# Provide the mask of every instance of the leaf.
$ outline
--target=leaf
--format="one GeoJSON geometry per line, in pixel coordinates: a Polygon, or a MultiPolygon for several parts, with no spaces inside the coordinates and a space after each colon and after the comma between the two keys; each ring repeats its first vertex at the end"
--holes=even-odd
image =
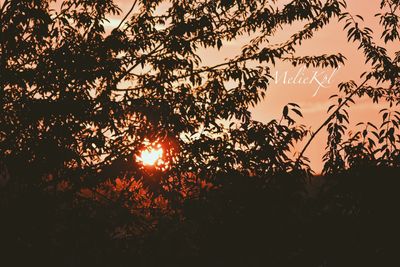
{"type": "Polygon", "coordinates": [[[222,46],[223,45],[221,39],[218,39],[217,42],[217,47],[219,51],[222,46]]]}
{"type": "Polygon", "coordinates": [[[288,106],[285,106],[283,110],[283,115],[286,119],[287,118],[289,109],[288,110],[288,106]]]}
{"type": "Polygon", "coordinates": [[[366,129],[364,131],[363,129],[363,134],[362,134],[364,138],[367,136],[368,132],[366,129]]]}
{"type": "Polygon", "coordinates": [[[364,21],[364,18],[360,15],[356,15],[356,17],[363,21],[364,21]]]}
{"type": "Polygon", "coordinates": [[[332,104],[334,105],[329,106],[328,110],[327,111],[328,114],[331,110],[331,109],[335,107],[337,105],[332,104]]]}
{"type": "Polygon", "coordinates": [[[300,108],[300,106],[298,104],[294,103],[290,103],[287,105],[294,106],[300,108]]]}
{"type": "Polygon", "coordinates": [[[328,98],[330,99],[338,97],[338,95],[336,94],[333,95],[328,98]]]}
{"type": "Polygon", "coordinates": [[[348,24],[347,22],[343,29],[347,29],[349,25],[350,27],[351,23],[352,22],[348,22],[348,24]]]}
{"type": "Polygon", "coordinates": [[[300,113],[302,112],[296,109],[292,109],[292,111],[296,113],[298,116],[303,117],[302,113],[300,113]]]}
{"type": "Polygon", "coordinates": [[[390,114],[386,112],[384,113],[382,119],[383,117],[383,121],[387,121],[386,120],[388,116],[390,114]]]}

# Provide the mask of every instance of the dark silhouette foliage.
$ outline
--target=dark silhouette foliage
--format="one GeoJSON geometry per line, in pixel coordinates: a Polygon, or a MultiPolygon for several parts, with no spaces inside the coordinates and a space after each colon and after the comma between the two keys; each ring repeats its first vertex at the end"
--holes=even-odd
{"type": "Polygon", "coordinates": [[[399,228],[400,139],[399,76],[400,52],[391,53],[384,47],[389,43],[399,44],[399,0],[383,0],[378,15],[382,31],[380,40],[375,40],[371,29],[363,26],[363,17],[348,13],[345,1],[294,0],[281,7],[274,1],[223,0],[219,1],[133,1],[131,9],[124,15],[113,1],[73,0],[56,1],[4,0],[0,6],[0,266],[367,266],[398,266],[399,228]],[[361,82],[351,81],[341,83],[325,122],[315,132],[295,122],[302,115],[300,106],[292,102],[283,108],[282,117],[266,123],[255,121],[248,110],[263,98],[272,78],[270,72],[278,61],[289,61],[293,66],[336,67],[346,62],[343,54],[298,56],[295,49],[333,20],[341,20],[349,42],[356,42],[370,69],[361,75],[361,82]],[[360,122],[355,131],[345,134],[350,125],[349,108],[362,96],[368,96],[375,103],[385,103],[388,107],[381,110],[382,125],[360,122]],[[304,153],[318,133],[326,128],[328,132],[324,171],[321,176],[315,176],[304,153]],[[237,56],[215,65],[203,64],[200,49],[224,50],[226,43],[245,36],[249,39],[237,56]],[[137,160],[141,151],[151,145],[161,145],[164,152],[162,165],[145,166],[137,160]],[[305,26],[281,43],[274,43],[274,37],[284,28],[298,22],[305,26]],[[118,15],[123,19],[112,31],[105,27],[110,15],[118,15]],[[305,148],[293,157],[293,146],[303,141],[305,148]]]}

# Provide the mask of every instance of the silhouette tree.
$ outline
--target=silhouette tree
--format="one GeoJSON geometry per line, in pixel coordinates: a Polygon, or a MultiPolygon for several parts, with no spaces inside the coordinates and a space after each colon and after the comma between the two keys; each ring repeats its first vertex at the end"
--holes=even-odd
{"type": "MultiPolygon", "coordinates": [[[[339,90],[343,95],[333,95],[330,99],[337,99],[337,104],[330,105],[328,112],[333,111],[320,127],[312,135],[310,139],[300,154],[299,160],[311,142],[321,129],[327,126],[328,134],[327,152],[324,156],[325,165],[324,172],[329,174],[342,171],[349,167],[353,167],[356,162],[376,166],[385,166],[398,167],[399,161],[399,114],[398,107],[400,103],[399,93],[400,61],[400,51],[394,51],[392,58],[385,47],[379,46],[372,36],[373,32],[369,27],[359,27],[364,19],[358,15],[354,16],[347,12],[343,12],[339,17],[346,22],[344,28],[347,32],[348,40],[359,44],[358,49],[362,51],[365,57],[365,64],[371,63],[371,70],[362,73],[360,77],[363,80],[359,86],[354,80],[339,84],[339,90]],[[349,121],[349,114],[347,110],[351,103],[355,103],[355,96],[369,96],[374,102],[385,101],[390,109],[385,108],[380,111],[383,121],[378,132],[378,128],[370,122],[360,123],[356,126],[365,125],[364,131],[358,131],[347,140],[342,140],[349,121]],[[374,129],[369,132],[369,128],[374,129]]],[[[380,24],[383,29],[381,37],[385,45],[391,42],[397,43],[400,41],[398,30],[399,26],[398,15],[399,1],[381,1],[381,12],[374,15],[380,18],[380,24]]]]}
{"type": "MultiPolygon", "coordinates": [[[[383,123],[380,129],[370,123],[348,140],[343,140],[348,114],[345,109],[355,96],[368,95],[376,101],[386,99],[394,109],[399,105],[398,96],[399,52],[391,59],[385,49],[373,43],[370,28],[360,28],[355,16],[345,12],[345,1],[293,0],[282,7],[275,1],[224,0],[220,1],[133,1],[131,9],[124,15],[113,1],[65,0],[55,4],[50,1],[24,0],[4,0],[0,8],[0,173],[9,180],[1,188],[1,245],[2,252],[16,251],[29,257],[10,258],[15,265],[27,265],[37,261],[44,265],[58,263],[62,266],[128,266],[134,260],[139,266],[180,265],[250,265],[295,266],[299,263],[309,266],[337,266],[341,262],[312,243],[319,240],[322,227],[329,225],[329,218],[344,219],[335,213],[349,212],[360,203],[357,198],[345,202],[353,187],[343,190],[339,179],[327,190],[322,190],[315,199],[307,197],[306,179],[312,174],[304,153],[318,132],[327,126],[329,134],[324,174],[346,176],[347,171],[359,182],[359,170],[365,167],[385,166],[390,177],[397,175],[390,167],[399,167],[399,111],[382,110],[383,123]],[[372,70],[364,75],[365,81],[358,85],[354,82],[344,83],[339,88],[345,95],[323,124],[312,136],[296,160],[291,157],[291,148],[310,134],[306,127],[295,123],[296,116],[302,116],[299,105],[291,102],[283,108],[281,119],[263,123],[253,120],[248,110],[263,98],[271,80],[270,69],[279,61],[318,67],[336,67],[346,59],[342,54],[298,56],[295,49],[335,18],[345,20],[349,41],[358,42],[368,61],[372,61],[372,70]],[[225,44],[247,35],[249,40],[235,57],[215,65],[202,64],[201,49],[223,49],[225,44]],[[144,148],[161,145],[164,152],[161,164],[150,167],[143,166],[136,158],[144,148]],[[301,21],[305,26],[281,43],[274,43],[274,38],[283,28],[301,21]],[[121,15],[122,21],[110,31],[106,26],[110,15],[121,15]],[[265,240],[271,241],[264,256],[265,240]],[[373,80],[378,81],[377,87],[367,84],[373,80]]],[[[398,42],[398,1],[382,1],[381,22],[384,42],[398,42]]],[[[375,219],[383,213],[362,209],[375,219]]],[[[372,196],[370,184],[359,196],[372,196]]],[[[338,243],[334,236],[328,236],[326,242],[338,243]]],[[[391,203],[388,197],[376,207],[391,203]]],[[[390,254],[390,246],[383,246],[383,251],[390,254]]]]}
{"type": "MultiPolygon", "coordinates": [[[[109,182],[114,183],[116,178],[141,180],[145,174],[134,160],[145,143],[161,143],[171,166],[161,175],[171,179],[158,181],[159,175],[151,175],[160,186],[165,182],[178,186],[184,173],[204,178],[212,178],[214,174],[235,169],[246,173],[269,174],[294,170],[294,165],[287,155],[290,145],[304,137],[305,128],[295,126],[286,106],[281,122],[273,121],[266,125],[253,121],[247,108],[257,104],[264,95],[271,77],[268,73],[272,64],[281,59],[319,66],[336,66],[344,61],[342,55],[300,58],[292,56],[296,47],[340,13],[341,2],[295,1],[278,10],[272,1],[204,1],[189,3],[178,1],[170,1],[166,11],[161,14],[157,11],[160,1],[136,1],[117,27],[106,33],[105,26],[108,15],[119,14],[120,10],[112,1],[63,1],[60,7],[55,9],[46,1],[4,1],[1,14],[2,27],[1,50],[1,142],[2,160],[11,175],[10,183],[57,187],[62,184],[65,189],[79,192],[83,188],[95,189],[98,185],[109,182]],[[251,40],[236,57],[214,66],[203,66],[198,51],[201,47],[222,48],[224,42],[236,39],[245,34],[251,34],[251,40]],[[283,25],[289,25],[299,20],[308,21],[304,28],[281,44],[268,45],[268,42],[283,25]],[[221,123],[233,119],[237,121],[228,127],[221,123]],[[250,68],[252,62],[261,63],[250,68]],[[228,82],[236,84],[229,87],[228,82]]],[[[297,105],[291,103],[292,111],[301,115],[297,105]]]]}

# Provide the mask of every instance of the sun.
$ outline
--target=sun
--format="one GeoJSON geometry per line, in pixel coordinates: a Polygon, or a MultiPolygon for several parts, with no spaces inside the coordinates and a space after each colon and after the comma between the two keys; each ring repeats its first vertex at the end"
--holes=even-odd
{"type": "Polygon", "coordinates": [[[145,166],[155,166],[159,165],[163,163],[162,158],[163,154],[163,150],[161,146],[159,145],[156,147],[151,147],[153,146],[148,147],[141,151],[140,155],[137,156],[137,161],[142,163],[145,166]]]}

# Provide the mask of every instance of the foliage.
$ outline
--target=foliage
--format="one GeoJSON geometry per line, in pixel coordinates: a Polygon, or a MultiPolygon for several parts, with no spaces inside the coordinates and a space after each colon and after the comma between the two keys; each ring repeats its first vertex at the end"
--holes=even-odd
{"type": "MultiPolygon", "coordinates": [[[[399,84],[400,64],[398,50],[392,58],[384,47],[380,46],[375,43],[372,35],[373,31],[369,27],[361,28],[355,17],[345,11],[339,18],[346,21],[344,29],[347,29],[348,40],[359,43],[358,49],[363,52],[366,64],[371,63],[371,70],[363,73],[360,77],[365,79],[360,86],[353,81],[339,84],[339,90],[344,93],[343,97],[335,95],[330,98],[338,98],[338,104],[329,107],[328,111],[337,106],[331,117],[335,121],[326,123],[329,134],[327,152],[324,157],[325,163],[324,173],[336,173],[350,167],[369,166],[389,166],[398,167],[400,162],[399,143],[400,139],[399,130],[399,113],[398,108],[400,104],[399,92],[399,84]],[[382,123],[379,128],[370,122],[358,123],[357,126],[364,126],[363,130],[350,135],[349,140],[342,140],[349,121],[349,114],[346,109],[350,103],[355,103],[354,96],[362,97],[368,95],[374,102],[385,101],[389,107],[381,110],[382,118],[382,123]]],[[[384,29],[381,37],[386,45],[389,42],[396,42],[400,40],[397,33],[399,25],[397,12],[399,1],[381,1],[382,12],[385,8],[389,12],[376,14],[380,19],[380,24],[384,29]]],[[[364,21],[361,16],[356,16],[358,20],[364,21]]]]}
{"type": "MultiPolygon", "coordinates": [[[[10,179],[0,189],[1,219],[2,251],[17,251],[26,256],[12,260],[16,266],[37,262],[48,265],[58,262],[62,266],[126,266],[135,263],[140,266],[179,265],[346,266],[344,248],[335,258],[334,247],[343,245],[337,233],[344,238],[368,217],[377,225],[366,223],[358,234],[364,234],[367,227],[385,227],[377,218],[391,218],[398,202],[394,194],[400,161],[399,144],[399,51],[392,56],[374,41],[371,29],[360,27],[361,17],[346,12],[346,2],[337,0],[294,0],[281,7],[274,1],[225,0],[219,1],[134,1],[129,12],[124,15],[113,1],[65,0],[60,3],[32,0],[5,0],[0,8],[0,174],[10,179]],[[298,56],[295,49],[335,18],[344,20],[349,42],[357,42],[372,70],[362,74],[363,82],[350,81],[339,86],[339,95],[333,96],[337,103],[329,108],[330,115],[317,131],[310,134],[306,126],[297,124],[296,119],[303,116],[296,102],[283,107],[282,118],[263,123],[253,120],[249,108],[258,104],[264,97],[272,78],[270,72],[278,61],[286,61],[295,66],[336,67],[346,59],[343,54],[298,56]],[[306,179],[314,179],[304,153],[314,136],[326,126],[329,134],[324,171],[327,182],[315,196],[310,193],[306,179]],[[345,138],[345,132],[350,121],[348,110],[357,97],[368,96],[375,102],[383,101],[390,106],[381,111],[383,123],[378,127],[369,122],[357,125],[365,128],[345,138]],[[200,53],[202,49],[222,50],[227,43],[245,36],[250,38],[237,56],[215,65],[205,65],[200,53]],[[146,145],[162,144],[166,165],[161,168],[144,168],[135,158],[146,145]],[[273,40],[284,28],[300,22],[305,26],[280,44],[273,40]],[[105,28],[110,15],[124,16],[122,22],[112,30],[105,28]],[[362,184],[367,169],[377,178],[382,170],[388,181],[369,180],[362,184]],[[296,159],[293,155],[294,146],[308,137],[308,142],[296,159]],[[380,183],[377,197],[392,194],[374,203],[373,183],[380,183]],[[324,228],[333,227],[332,235],[326,234],[324,228]],[[329,245],[325,250],[320,243],[329,245]]],[[[398,42],[398,0],[383,0],[379,17],[383,28],[382,39],[385,44],[398,42]]],[[[370,258],[381,261],[391,254],[391,247],[376,236],[369,242],[350,236],[345,248],[357,247],[351,265],[365,251],[371,252],[370,258]]]]}

